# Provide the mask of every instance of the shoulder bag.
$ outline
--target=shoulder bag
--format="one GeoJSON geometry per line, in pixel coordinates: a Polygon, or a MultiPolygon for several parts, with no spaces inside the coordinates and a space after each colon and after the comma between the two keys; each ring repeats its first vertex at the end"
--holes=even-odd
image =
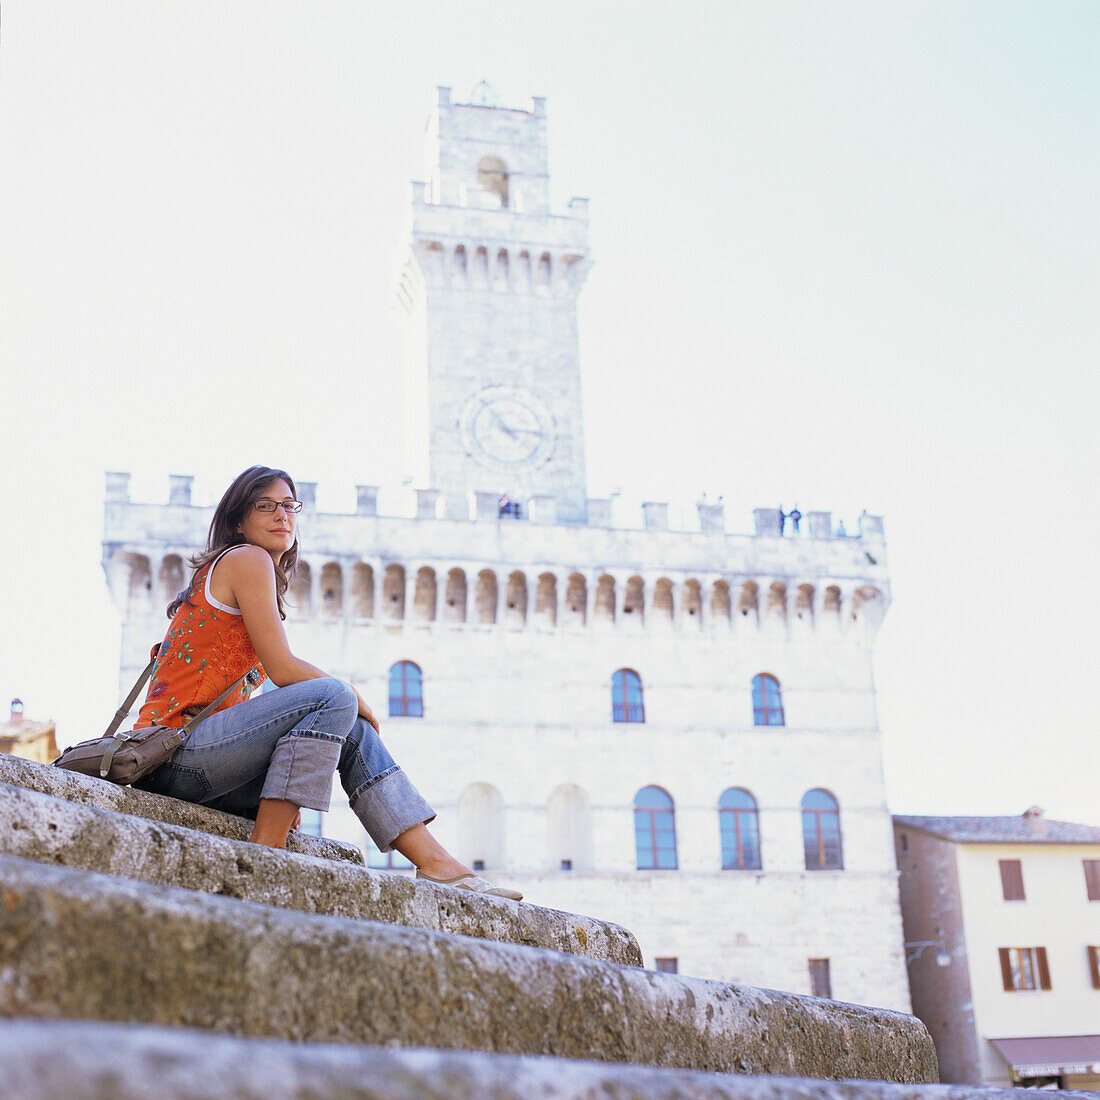
{"type": "Polygon", "coordinates": [[[81,742],[68,748],[52,763],[56,766],[123,785],[131,784],[167,762],[174,752],[184,744],[195,727],[218,708],[222,702],[246,680],[255,683],[257,669],[253,668],[241,677],[181,728],[156,725],[140,729],[118,730],[152,673],[159,651],[157,646],[150,661],[101,737],[81,742]]]}

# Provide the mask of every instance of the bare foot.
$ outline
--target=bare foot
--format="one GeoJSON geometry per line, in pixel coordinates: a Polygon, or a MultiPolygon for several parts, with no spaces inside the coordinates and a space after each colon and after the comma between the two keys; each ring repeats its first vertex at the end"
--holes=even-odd
{"type": "Polygon", "coordinates": [[[417,868],[423,873],[430,878],[438,880],[446,880],[473,873],[470,869],[450,856],[427,860],[417,868]]]}

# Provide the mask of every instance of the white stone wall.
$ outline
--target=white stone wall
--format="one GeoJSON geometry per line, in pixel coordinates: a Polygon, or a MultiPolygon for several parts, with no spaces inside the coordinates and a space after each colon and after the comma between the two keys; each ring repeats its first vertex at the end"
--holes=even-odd
{"type": "MultiPolygon", "coordinates": [[[[465,521],[303,513],[303,557],[312,572],[309,606],[292,612],[287,629],[295,651],[356,684],[385,716],[389,667],[398,660],[414,660],[424,672],[424,718],[382,718],[387,744],[440,812],[435,830],[459,855],[517,883],[534,902],[620,920],[638,934],[647,958],[675,956],[683,972],[809,992],[808,958],[830,958],[835,997],[903,1009],[908,1007],[890,823],[885,801],[870,657],[875,628],[889,600],[885,566],[880,534],[860,539],[812,539],[526,523],[496,519],[465,521]],[[675,802],[679,871],[634,871],[633,798],[649,784],[662,786],[675,802]],[[750,789],[760,806],[761,871],[722,871],[717,809],[720,792],[733,785],[750,789]],[[845,870],[804,871],[799,801],[813,786],[828,789],[839,801],[845,870]],[[623,666],[642,676],[646,723],[613,723],[609,680],[623,666]],[[754,727],[750,680],[766,670],[782,684],[785,726],[754,727]],[[502,810],[481,835],[466,810],[476,784],[498,791],[502,810]],[[488,568],[497,577],[496,623],[477,622],[476,576],[488,568]],[[357,615],[351,577],[360,561],[373,569],[373,617],[357,615]],[[467,575],[466,622],[448,620],[447,575],[457,567],[467,575]],[[405,569],[404,618],[394,618],[382,595],[386,566],[405,569]],[[557,582],[556,620],[535,613],[539,575],[550,571],[557,582]],[[570,575],[586,578],[585,622],[564,613],[570,575]],[[598,618],[595,597],[601,575],[616,579],[614,619],[598,618]],[[507,607],[508,576],[524,574],[528,605],[526,620],[507,607]],[[416,579],[425,567],[436,575],[436,603],[417,607],[416,579]],[[549,808],[565,787],[583,807],[569,824],[549,808]],[[627,615],[623,607],[628,580],[640,576],[643,607],[627,615]],[[670,582],[673,614],[664,617],[653,605],[658,579],[670,582]],[[716,582],[730,586],[730,615],[715,613],[710,602],[716,582]],[[740,593],[748,582],[759,588],[759,610],[740,615],[740,593]],[[775,583],[786,584],[786,610],[767,599],[775,583]],[[701,607],[689,616],[684,599],[697,581],[701,607]],[[814,588],[800,619],[795,595],[802,584],[814,588]],[[323,598],[339,567],[338,600],[323,598]],[[836,610],[824,609],[829,587],[839,590],[836,610]],[[562,858],[573,859],[575,871],[558,871],[562,858]]],[[[107,505],[106,570],[125,620],[122,687],[128,686],[162,631],[172,572],[162,564],[201,543],[210,509],[117,501],[107,505]]],[[[325,831],[362,844],[364,835],[337,791],[325,831]]]]}

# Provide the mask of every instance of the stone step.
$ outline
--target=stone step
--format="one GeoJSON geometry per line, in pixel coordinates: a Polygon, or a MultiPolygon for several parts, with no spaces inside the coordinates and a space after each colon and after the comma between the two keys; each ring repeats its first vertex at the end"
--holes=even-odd
{"type": "MultiPolygon", "coordinates": [[[[900,1084],[877,1081],[828,1081],[789,1077],[738,1075],[538,1057],[417,1049],[398,1050],[372,1047],[236,1038],[191,1030],[65,1021],[20,1020],[0,1025],[0,1072],[6,1100],[98,1100],[109,1095],[114,1100],[210,1100],[305,1100],[322,1096],[342,1100],[596,1100],[842,1100],[1019,1100],[1019,1090],[961,1085],[900,1084]]],[[[1095,1098],[1096,1093],[1062,1092],[1066,1098],[1095,1098]]]]}
{"type": "Polygon", "coordinates": [[[555,950],[636,966],[643,961],[634,935],[617,925],[549,909],[487,897],[375,871],[343,860],[335,861],[281,851],[173,825],[83,805],[0,782],[0,853],[56,864],[312,913],[380,921],[555,950]]]}
{"type": "Polygon", "coordinates": [[[936,1081],[935,1050],[923,1025],[913,1017],[882,1010],[665,974],[554,952],[394,925],[314,915],[0,855],[0,1016],[90,1019],[191,1027],[288,1040],[490,1051],[717,1071],[839,1078],[861,1077],[913,1082],[936,1081]]]}
{"type": "MultiPolygon", "coordinates": [[[[253,824],[250,820],[195,804],[165,797],[6,754],[0,752],[0,782],[21,787],[86,805],[181,826],[236,840],[248,840],[253,824]]],[[[354,845],[295,832],[288,837],[288,850],[322,858],[364,864],[362,852],[354,845]]]]}

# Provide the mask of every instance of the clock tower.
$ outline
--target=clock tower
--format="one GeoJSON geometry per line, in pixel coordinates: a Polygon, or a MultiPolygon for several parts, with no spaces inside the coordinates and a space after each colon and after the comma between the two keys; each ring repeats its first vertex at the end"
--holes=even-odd
{"type": "Polygon", "coordinates": [[[572,198],[564,215],[550,212],[545,100],[535,97],[530,111],[498,107],[485,95],[469,105],[451,102],[451,88],[441,87],[426,129],[426,180],[413,182],[408,250],[396,290],[403,314],[407,467],[417,487],[442,491],[445,514],[455,519],[468,515],[470,493],[505,494],[524,516],[533,499],[547,518],[585,523],[587,502],[576,301],[590,265],[586,199],[572,198]]]}

